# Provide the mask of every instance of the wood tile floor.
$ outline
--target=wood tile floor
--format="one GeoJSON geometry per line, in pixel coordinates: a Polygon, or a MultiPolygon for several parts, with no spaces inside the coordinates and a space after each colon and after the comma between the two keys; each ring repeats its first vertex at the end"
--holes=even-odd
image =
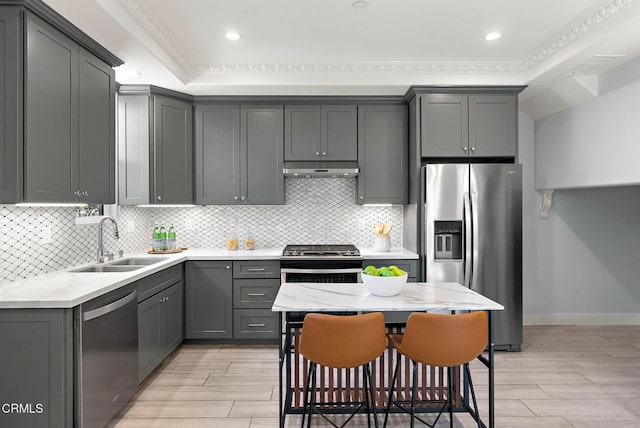
{"type": "MultiPolygon", "coordinates": [[[[496,427],[597,427],[640,428],[640,326],[537,326],[525,328],[525,342],[521,353],[497,353],[496,368],[496,427]]],[[[183,345],[146,382],[110,426],[119,428],[140,427],[173,427],[270,428],[278,426],[278,409],[277,346],[183,345]]],[[[487,415],[485,401],[487,392],[486,371],[478,366],[472,371],[480,401],[481,414],[487,415]]],[[[456,427],[475,427],[471,417],[457,413],[454,417],[456,427]]],[[[397,427],[409,426],[405,415],[393,415],[388,426],[397,427]]],[[[300,426],[298,416],[287,417],[287,427],[300,426]]],[[[360,418],[348,426],[366,427],[366,419],[360,418]]],[[[444,414],[437,427],[449,427],[448,419],[444,414]]],[[[315,416],[313,426],[330,426],[315,416]]]]}

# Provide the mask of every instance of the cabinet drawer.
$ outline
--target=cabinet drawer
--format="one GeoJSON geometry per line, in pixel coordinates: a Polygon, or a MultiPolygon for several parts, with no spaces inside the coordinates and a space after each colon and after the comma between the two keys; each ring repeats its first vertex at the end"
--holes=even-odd
{"type": "Polygon", "coordinates": [[[412,259],[365,259],[363,262],[363,266],[372,265],[378,267],[385,266],[394,265],[403,270],[407,272],[409,281],[415,281],[419,277],[418,266],[418,260],[412,259]]]}
{"type": "Polygon", "coordinates": [[[183,274],[183,269],[182,264],[179,264],[163,270],[136,282],[138,292],[137,301],[141,302],[157,293],[182,280],[183,274]]]}
{"type": "Polygon", "coordinates": [[[280,264],[279,260],[256,261],[249,260],[245,261],[233,261],[233,274],[234,278],[280,278],[280,264]]]}
{"type": "Polygon", "coordinates": [[[234,304],[234,308],[263,308],[267,309],[271,307],[280,284],[280,279],[241,279],[233,281],[234,287],[233,294],[234,304]]]}
{"type": "Polygon", "coordinates": [[[236,309],[234,312],[234,339],[274,339],[278,337],[278,317],[279,313],[275,313],[268,309],[236,309]]]}

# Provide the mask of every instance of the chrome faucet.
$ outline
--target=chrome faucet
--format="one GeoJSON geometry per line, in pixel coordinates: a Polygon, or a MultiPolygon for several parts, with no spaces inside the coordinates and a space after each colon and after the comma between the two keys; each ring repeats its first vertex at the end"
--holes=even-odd
{"type": "Polygon", "coordinates": [[[97,262],[100,263],[104,263],[104,250],[103,229],[104,221],[109,220],[113,223],[114,229],[114,237],[119,240],[119,233],[117,223],[115,219],[111,216],[105,216],[100,222],[98,228],[99,228],[98,233],[98,239],[97,262]]]}

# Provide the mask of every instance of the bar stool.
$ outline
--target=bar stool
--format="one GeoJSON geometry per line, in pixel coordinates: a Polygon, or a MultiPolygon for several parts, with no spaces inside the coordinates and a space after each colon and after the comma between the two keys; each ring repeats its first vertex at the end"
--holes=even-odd
{"type": "Polygon", "coordinates": [[[363,366],[363,384],[365,401],[345,402],[331,402],[338,405],[353,404],[359,405],[349,417],[340,427],[344,427],[365,405],[368,425],[371,426],[369,407],[373,410],[374,425],[378,427],[375,406],[375,399],[371,377],[369,363],[383,353],[386,347],[386,338],[384,318],[382,313],[377,312],[360,315],[345,316],[311,313],[305,315],[299,346],[299,352],[310,361],[310,367],[307,375],[304,392],[304,408],[301,426],[303,428],[308,410],[309,415],[307,427],[311,425],[311,416],[314,412],[319,414],[333,426],[338,427],[335,423],[326,417],[318,408],[319,403],[314,401],[317,365],[327,366],[331,369],[349,369],[363,366]]]}
{"type": "Polygon", "coordinates": [[[387,404],[384,425],[386,427],[389,411],[392,404],[411,415],[410,427],[414,427],[414,418],[430,427],[434,427],[448,404],[449,409],[450,427],[453,427],[453,401],[452,396],[453,368],[463,365],[468,379],[475,410],[476,422],[481,426],[475,394],[468,363],[484,352],[488,341],[488,321],[486,312],[480,311],[462,314],[443,314],[413,313],[409,316],[404,334],[397,334],[389,335],[389,339],[396,351],[412,361],[412,387],[411,400],[393,401],[392,398],[400,361],[400,356],[398,356],[389,393],[389,400],[387,404]],[[431,403],[444,403],[432,425],[415,415],[417,380],[417,363],[440,367],[447,367],[448,379],[447,383],[448,395],[447,400],[422,400],[431,403]],[[410,403],[410,411],[401,405],[410,403]]]}

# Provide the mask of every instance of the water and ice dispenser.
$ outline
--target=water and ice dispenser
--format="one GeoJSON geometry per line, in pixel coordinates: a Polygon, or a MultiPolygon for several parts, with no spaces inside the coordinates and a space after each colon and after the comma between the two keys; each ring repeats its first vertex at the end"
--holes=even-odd
{"type": "Polygon", "coordinates": [[[436,221],[434,223],[434,228],[435,260],[462,260],[462,221],[436,221]]]}

